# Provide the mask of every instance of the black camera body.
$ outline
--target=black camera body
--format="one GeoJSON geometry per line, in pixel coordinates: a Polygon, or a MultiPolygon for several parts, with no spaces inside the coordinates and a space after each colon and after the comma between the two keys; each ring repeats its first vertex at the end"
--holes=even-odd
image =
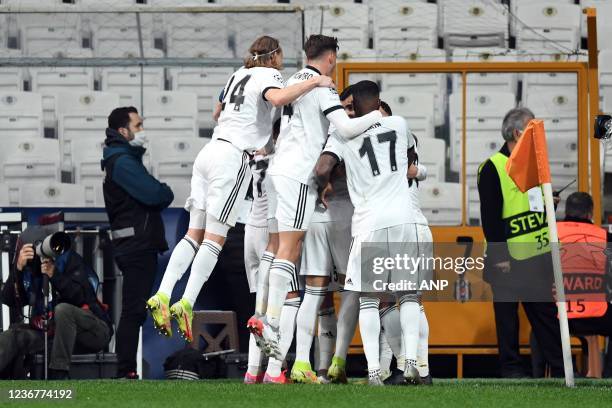
{"type": "Polygon", "coordinates": [[[595,130],[594,136],[596,139],[605,140],[612,138],[612,116],[608,115],[598,115],[596,119],[594,132],[595,130]]]}

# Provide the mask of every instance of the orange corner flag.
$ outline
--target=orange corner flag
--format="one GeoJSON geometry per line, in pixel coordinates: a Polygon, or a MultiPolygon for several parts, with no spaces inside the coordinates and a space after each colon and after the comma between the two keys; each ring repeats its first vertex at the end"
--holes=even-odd
{"type": "Polygon", "coordinates": [[[543,120],[534,119],[530,121],[512,152],[506,165],[506,171],[521,191],[524,192],[536,186],[551,182],[550,170],[549,165],[543,120]]]}

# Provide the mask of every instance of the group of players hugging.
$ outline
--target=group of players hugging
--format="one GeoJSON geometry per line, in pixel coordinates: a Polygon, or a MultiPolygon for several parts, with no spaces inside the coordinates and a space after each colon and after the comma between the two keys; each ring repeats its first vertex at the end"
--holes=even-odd
{"type": "MultiPolygon", "coordinates": [[[[230,228],[235,225],[241,205],[251,182],[254,199],[245,231],[245,264],[250,291],[256,293],[255,313],[246,324],[251,333],[245,383],[347,383],[346,358],[358,322],[368,366],[368,384],[431,384],[428,363],[428,324],[419,290],[381,291],[371,267],[367,267],[372,251],[393,257],[393,245],[403,245],[416,256],[431,253],[432,235],[418,203],[419,183],[426,178],[426,168],[418,163],[416,140],[403,117],[392,115],[391,108],[381,99],[378,85],[371,81],[356,82],[339,95],[331,78],[339,49],[337,38],[312,34],[305,43],[306,66],[285,81],[280,73],[284,55],[278,40],[265,35],[255,40],[243,65],[228,80],[218,104],[218,122],[211,140],[199,153],[193,165],[190,196],[185,206],[190,216],[187,234],[174,248],[158,291],[146,302],[156,327],[164,336],[171,336],[171,318],[176,320],[181,337],[192,342],[192,311],[198,294],[214,269],[230,228]],[[185,291],[179,302],[169,305],[173,287],[191,265],[191,271],[185,291]],[[288,376],[283,366],[295,332],[297,357],[288,376]],[[339,292],[340,306],[336,317],[332,293],[339,292]],[[315,332],[315,370],[311,367],[310,354],[315,332]],[[266,371],[262,369],[264,355],[268,357],[266,371]],[[389,370],[395,356],[397,369],[389,370]]],[[[382,277],[385,282],[416,278],[395,270],[382,277]]],[[[417,271],[418,279],[425,279],[430,270],[417,271]]]]}

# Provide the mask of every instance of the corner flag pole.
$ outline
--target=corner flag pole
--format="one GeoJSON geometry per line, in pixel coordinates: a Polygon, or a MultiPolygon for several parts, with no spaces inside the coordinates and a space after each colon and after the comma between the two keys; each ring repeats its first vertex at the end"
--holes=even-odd
{"type": "Polygon", "coordinates": [[[542,184],[546,212],[550,238],[552,260],[557,301],[558,317],[559,321],[563,355],[565,382],[566,386],[571,387],[575,386],[569,329],[563,280],[560,256],[558,235],[555,215],[555,211],[552,190],[552,184],[550,182],[542,184]]]}
{"type": "Polygon", "coordinates": [[[566,386],[575,387],[568,321],[559,248],[559,244],[548,157],[543,121],[534,119],[530,121],[512,152],[505,169],[522,193],[536,186],[541,186],[543,193],[548,226],[554,277],[561,341],[563,356],[565,379],[566,386]]]}

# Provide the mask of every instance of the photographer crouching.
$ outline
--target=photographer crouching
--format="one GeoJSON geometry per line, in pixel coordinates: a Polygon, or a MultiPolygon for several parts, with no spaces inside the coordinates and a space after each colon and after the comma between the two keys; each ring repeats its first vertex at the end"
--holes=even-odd
{"type": "Polygon", "coordinates": [[[17,310],[19,323],[15,323],[6,331],[0,333],[0,372],[7,378],[25,378],[26,371],[23,367],[25,357],[42,352],[45,348],[45,329],[52,342],[49,369],[49,379],[68,379],[72,353],[76,349],[82,352],[97,352],[104,349],[112,336],[112,324],[105,306],[98,301],[96,294],[97,276],[78,254],[70,249],[70,241],[68,236],[62,233],[56,233],[46,238],[68,240],[66,246],[61,251],[53,252],[19,240],[17,244],[16,260],[13,264],[10,275],[2,290],[2,303],[17,310]],[[28,323],[24,323],[23,307],[29,307],[28,323]],[[51,301],[47,302],[46,292],[50,283],[51,301]]]}

